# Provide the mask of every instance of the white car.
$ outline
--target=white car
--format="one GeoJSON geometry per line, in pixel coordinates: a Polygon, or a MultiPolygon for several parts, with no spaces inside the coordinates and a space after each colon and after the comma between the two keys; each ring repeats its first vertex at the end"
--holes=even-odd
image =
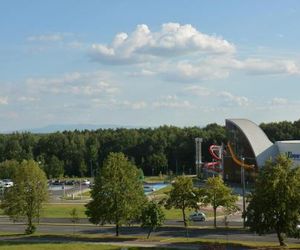
{"type": "Polygon", "coordinates": [[[82,184],[85,185],[90,185],[92,183],[88,180],[83,180],[82,184]]]}
{"type": "Polygon", "coordinates": [[[189,216],[189,219],[192,221],[204,221],[206,220],[206,216],[203,212],[197,211],[193,213],[189,216]]]}
{"type": "Polygon", "coordinates": [[[3,182],[3,187],[8,188],[8,187],[12,187],[13,186],[13,182],[9,179],[4,179],[3,182]]]}

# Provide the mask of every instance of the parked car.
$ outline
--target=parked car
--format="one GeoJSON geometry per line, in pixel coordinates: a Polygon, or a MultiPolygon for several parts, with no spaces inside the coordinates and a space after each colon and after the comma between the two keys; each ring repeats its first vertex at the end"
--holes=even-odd
{"type": "Polygon", "coordinates": [[[13,186],[13,182],[9,179],[3,179],[2,182],[2,187],[9,188],[7,187],[12,187],[13,186]]]}
{"type": "Polygon", "coordinates": [[[92,183],[90,181],[86,179],[87,180],[83,180],[82,183],[84,185],[90,185],[92,183]]]}
{"type": "Polygon", "coordinates": [[[150,186],[144,186],[144,192],[151,192],[155,191],[155,188],[154,188],[150,186]]]}
{"type": "Polygon", "coordinates": [[[66,180],[65,183],[65,185],[75,185],[75,180],[66,180]]]}
{"type": "Polygon", "coordinates": [[[189,219],[192,221],[204,221],[206,220],[206,216],[203,212],[197,211],[193,213],[189,216],[189,219]]]}

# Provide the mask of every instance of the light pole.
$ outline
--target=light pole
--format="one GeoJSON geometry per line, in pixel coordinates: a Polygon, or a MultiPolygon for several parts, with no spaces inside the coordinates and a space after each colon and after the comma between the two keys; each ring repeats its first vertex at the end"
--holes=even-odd
{"type": "Polygon", "coordinates": [[[246,158],[242,157],[242,161],[241,174],[242,192],[243,200],[243,226],[245,229],[245,174],[244,163],[245,159],[246,158]]]}

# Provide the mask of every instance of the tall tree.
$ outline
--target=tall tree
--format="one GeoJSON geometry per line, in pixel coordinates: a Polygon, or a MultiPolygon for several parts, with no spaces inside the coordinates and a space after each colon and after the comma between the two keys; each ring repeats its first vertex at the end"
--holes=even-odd
{"type": "Polygon", "coordinates": [[[160,227],[163,223],[165,219],[165,216],[163,211],[161,207],[158,203],[154,201],[150,201],[143,207],[141,217],[141,222],[142,222],[141,226],[149,228],[147,238],[149,238],[152,231],[153,231],[158,227],[160,227]]]}
{"type": "Polygon", "coordinates": [[[9,215],[13,220],[17,220],[20,218],[27,218],[27,224],[26,233],[31,234],[35,232],[34,219],[38,219],[40,216],[40,212],[42,208],[42,203],[46,201],[48,196],[48,191],[46,175],[36,162],[32,160],[26,161],[24,160],[17,169],[14,180],[13,178],[14,185],[5,191],[3,200],[1,206],[5,214],[9,215]]]}
{"type": "Polygon", "coordinates": [[[116,225],[116,236],[118,236],[120,226],[125,223],[129,223],[134,219],[139,217],[143,203],[145,202],[145,197],[142,183],[140,180],[140,173],[136,167],[127,159],[123,153],[110,153],[108,157],[105,161],[100,173],[95,180],[95,184],[91,192],[92,201],[86,205],[87,208],[86,213],[92,223],[96,224],[113,223],[116,225]]]}
{"type": "Polygon", "coordinates": [[[218,207],[222,206],[228,209],[231,208],[235,208],[236,206],[236,202],[238,199],[238,197],[232,193],[232,189],[224,184],[223,179],[219,176],[214,177],[208,178],[203,189],[202,190],[203,193],[205,198],[204,197],[203,203],[207,205],[209,204],[213,207],[214,215],[214,226],[216,229],[216,212],[218,207]]]}
{"type": "Polygon", "coordinates": [[[51,178],[55,178],[62,177],[64,173],[64,166],[63,161],[61,161],[54,155],[52,156],[51,156],[49,160],[46,164],[45,167],[45,171],[48,177],[51,178]]]}
{"type": "Polygon", "coordinates": [[[17,169],[19,165],[19,163],[15,160],[7,160],[5,161],[0,163],[0,179],[13,179],[16,173],[17,169]]]}
{"type": "Polygon", "coordinates": [[[285,245],[284,238],[284,234],[292,235],[296,234],[296,229],[300,211],[300,167],[293,168],[291,160],[282,155],[276,158],[275,161],[267,161],[265,167],[260,172],[256,182],[254,190],[249,197],[250,201],[246,213],[246,225],[249,226],[251,230],[261,235],[269,232],[276,231],[279,242],[281,246],[285,245]]]}
{"type": "Polygon", "coordinates": [[[173,184],[172,182],[172,188],[166,201],[165,207],[168,209],[174,208],[179,209],[181,210],[184,224],[185,229],[186,227],[186,233],[188,226],[188,222],[186,214],[186,209],[190,208],[192,209],[196,209],[196,211],[199,207],[198,202],[200,202],[201,198],[200,194],[198,189],[193,187],[193,183],[191,178],[184,176],[180,176],[176,178],[175,179],[173,184]]]}

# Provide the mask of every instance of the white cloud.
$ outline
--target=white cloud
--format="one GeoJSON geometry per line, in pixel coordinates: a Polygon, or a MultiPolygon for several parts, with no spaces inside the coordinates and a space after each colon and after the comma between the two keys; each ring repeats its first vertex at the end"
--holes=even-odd
{"type": "Polygon", "coordinates": [[[164,23],[158,32],[152,32],[147,25],[143,24],[137,26],[135,30],[131,34],[121,33],[117,34],[110,45],[98,44],[93,44],[91,47],[90,56],[95,60],[104,63],[132,63],[146,61],[152,58],[163,57],[172,57],[180,55],[203,53],[211,53],[230,54],[235,52],[235,46],[222,38],[215,36],[202,33],[189,24],[185,25],[181,25],[177,23],[164,23]]]}
{"type": "Polygon", "coordinates": [[[221,98],[224,98],[225,102],[226,103],[231,106],[234,105],[243,106],[247,106],[249,105],[249,101],[247,97],[243,96],[238,96],[232,94],[232,93],[225,91],[223,91],[218,94],[221,98]]]}
{"type": "Polygon", "coordinates": [[[128,73],[129,76],[136,77],[151,76],[155,76],[156,74],[157,73],[151,70],[146,69],[142,69],[142,70],[136,72],[128,73]]]}
{"type": "Polygon", "coordinates": [[[185,82],[193,82],[205,80],[222,79],[228,77],[229,71],[226,69],[219,68],[205,62],[195,63],[191,63],[184,61],[173,64],[166,64],[162,65],[157,69],[162,77],[168,81],[185,82]]]}
{"type": "Polygon", "coordinates": [[[7,105],[8,103],[8,97],[1,97],[0,95],[0,105],[7,105]]]}
{"type": "Polygon", "coordinates": [[[243,72],[250,75],[277,75],[281,74],[292,75],[300,74],[300,65],[291,60],[270,60],[247,58],[249,59],[240,60],[230,56],[221,55],[223,56],[210,56],[197,61],[193,60],[193,59],[176,62],[164,62],[159,65],[153,65],[152,71],[160,75],[166,80],[180,82],[194,82],[206,80],[223,79],[228,78],[231,73],[236,72],[243,72]]]}
{"type": "Polygon", "coordinates": [[[271,102],[272,105],[277,106],[287,105],[288,104],[288,100],[285,98],[276,97],[272,99],[271,102]]]}
{"type": "Polygon", "coordinates": [[[50,34],[45,34],[35,35],[27,37],[27,41],[34,42],[56,42],[63,41],[65,37],[65,34],[61,33],[48,33],[50,34]]]}
{"type": "Polygon", "coordinates": [[[80,95],[93,96],[101,94],[110,95],[114,95],[119,91],[118,87],[106,81],[105,77],[99,72],[82,73],[74,72],[63,75],[59,77],[41,78],[28,78],[26,81],[27,86],[29,87],[32,92],[38,92],[60,94],[67,94],[80,95]]]}
{"type": "Polygon", "coordinates": [[[209,89],[205,87],[194,85],[190,85],[192,86],[189,86],[183,89],[185,90],[185,91],[193,93],[194,95],[201,96],[211,96],[213,94],[212,90],[209,89]]]}
{"type": "Polygon", "coordinates": [[[113,109],[111,108],[121,109],[125,109],[138,110],[146,108],[148,106],[147,102],[143,101],[129,101],[127,100],[123,101],[117,100],[113,98],[109,100],[100,99],[98,98],[94,98],[92,101],[96,107],[102,108],[106,108],[113,109]]]}
{"type": "Polygon", "coordinates": [[[160,100],[156,101],[153,103],[153,107],[158,108],[168,108],[183,109],[187,109],[194,108],[194,106],[187,100],[179,100],[177,96],[168,95],[170,96],[165,96],[160,98],[160,100]]]}
{"type": "Polygon", "coordinates": [[[19,101],[24,102],[35,102],[40,100],[41,99],[36,97],[30,96],[22,96],[18,98],[19,101]]]}
{"type": "Polygon", "coordinates": [[[287,74],[291,75],[300,73],[300,69],[299,64],[298,66],[296,62],[289,60],[265,60],[257,58],[252,59],[251,57],[251,59],[247,59],[241,63],[241,67],[240,68],[250,74],[287,74]]]}

